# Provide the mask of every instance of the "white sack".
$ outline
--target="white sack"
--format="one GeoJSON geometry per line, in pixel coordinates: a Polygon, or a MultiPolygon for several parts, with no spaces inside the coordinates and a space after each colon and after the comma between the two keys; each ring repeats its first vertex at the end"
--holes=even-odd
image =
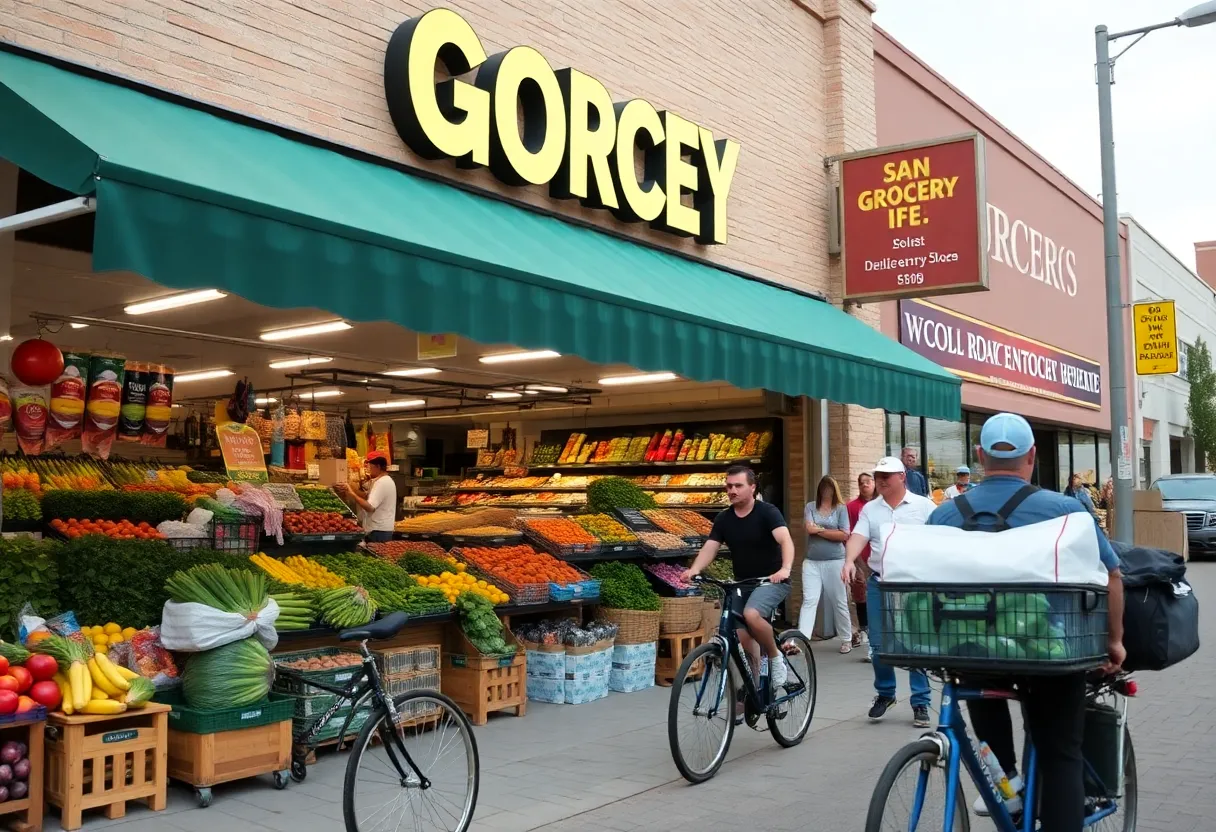
{"type": "Polygon", "coordinates": [[[889,523],[883,525],[882,583],[961,584],[1065,584],[1107,586],[1108,572],[1100,560],[1096,525],[1088,512],[1077,512],[1061,517],[999,532],[965,531],[954,527],[889,523]]]}
{"type": "Polygon", "coordinates": [[[209,650],[255,635],[268,650],[274,650],[279,637],[273,624],[279,615],[279,607],[275,599],[268,599],[267,603],[252,620],[239,613],[225,612],[204,604],[192,602],[180,603],[168,600],[164,605],[160,632],[163,646],[170,651],[197,652],[209,650]]]}

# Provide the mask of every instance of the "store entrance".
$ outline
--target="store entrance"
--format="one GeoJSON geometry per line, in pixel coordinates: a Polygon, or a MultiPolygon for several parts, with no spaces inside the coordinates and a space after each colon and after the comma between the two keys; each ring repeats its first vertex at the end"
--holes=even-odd
{"type": "Polygon", "coordinates": [[[1037,450],[1035,467],[1032,476],[1032,484],[1045,489],[1056,491],[1060,490],[1059,480],[1060,464],[1056,431],[1034,428],[1035,445],[1037,450]]]}

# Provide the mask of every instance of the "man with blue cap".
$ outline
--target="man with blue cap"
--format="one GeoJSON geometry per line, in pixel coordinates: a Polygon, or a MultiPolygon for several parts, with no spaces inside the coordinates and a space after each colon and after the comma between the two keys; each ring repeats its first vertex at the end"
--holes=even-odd
{"type": "Polygon", "coordinates": [[[963,465],[956,468],[955,475],[955,483],[945,490],[944,495],[944,500],[952,500],[962,494],[967,492],[971,486],[970,481],[971,472],[969,466],[963,465]]]}
{"type": "MultiPolygon", "coordinates": [[[[1002,412],[989,418],[982,427],[977,453],[986,473],[983,481],[935,510],[926,523],[995,532],[1086,511],[1076,499],[1029,485],[1035,465],[1036,451],[1033,430],[1022,416],[1002,412]]],[[[1085,673],[1056,676],[1026,677],[1015,680],[1024,704],[1027,728],[1035,745],[1042,786],[1040,816],[1041,832],[1081,832],[1085,812],[1084,769],[1082,749],[1086,696],[1085,673]]],[[[1016,789],[1021,789],[1021,779],[1017,774],[1013,729],[1007,702],[994,699],[968,702],[968,709],[977,738],[988,743],[1016,789]]],[[[1109,670],[1117,669],[1127,655],[1122,645],[1123,588],[1118,558],[1100,527],[1097,532],[1100,557],[1109,574],[1109,670]]],[[[988,814],[981,797],[975,804],[976,814],[988,814]]]]}

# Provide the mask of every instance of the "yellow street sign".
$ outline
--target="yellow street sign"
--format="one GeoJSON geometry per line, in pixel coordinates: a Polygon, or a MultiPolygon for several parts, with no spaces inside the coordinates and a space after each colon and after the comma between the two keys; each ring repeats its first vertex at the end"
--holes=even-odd
{"type": "Polygon", "coordinates": [[[1176,333],[1175,302],[1170,299],[1133,304],[1133,318],[1137,375],[1175,374],[1179,368],[1179,346],[1176,333]]]}

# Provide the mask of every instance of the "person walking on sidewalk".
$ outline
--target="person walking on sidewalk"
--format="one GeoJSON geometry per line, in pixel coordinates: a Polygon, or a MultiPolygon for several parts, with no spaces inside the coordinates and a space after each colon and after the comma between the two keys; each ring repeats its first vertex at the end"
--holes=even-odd
{"type": "MultiPolygon", "coordinates": [[[[894,457],[884,457],[875,467],[874,474],[878,498],[865,505],[846,544],[846,557],[841,579],[848,585],[855,579],[858,571],[857,562],[868,542],[871,550],[869,565],[873,573],[867,583],[868,610],[870,618],[870,640],[881,647],[884,622],[879,581],[882,575],[883,526],[894,523],[913,525],[923,525],[937,507],[931,499],[912,493],[908,488],[904,463],[894,457]]],[[[894,668],[884,665],[874,656],[873,665],[876,695],[868,715],[871,720],[879,722],[896,702],[896,677],[894,668]]],[[[911,703],[913,711],[913,726],[929,727],[930,688],[926,674],[921,671],[910,671],[911,703]]]]}
{"type": "Polygon", "coordinates": [[[828,612],[834,615],[836,634],[841,638],[840,653],[845,654],[852,651],[852,624],[849,613],[847,588],[841,577],[841,568],[845,553],[845,544],[851,529],[847,508],[843,502],[837,482],[831,476],[824,476],[818,484],[816,501],[806,504],[804,518],[808,540],[806,553],[802,566],[802,602],[798,627],[801,632],[809,637],[815,627],[820,597],[824,600],[828,612]]]}
{"type": "MultiPolygon", "coordinates": [[[[855,579],[848,587],[850,598],[850,607],[854,625],[852,643],[853,648],[860,647],[864,641],[868,642],[868,608],[866,594],[866,583],[869,573],[870,544],[867,542],[859,558],[860,565],[855,579]]],[[[856,527],[862,508],[876,496],[873,474],[863,473],[857,477],[858,496],[846,505],[849,518],[850,531],[856,527]]],[[[862,661],[872,661],[872,644],[867,644],[867,654],[862,661]]]]}

